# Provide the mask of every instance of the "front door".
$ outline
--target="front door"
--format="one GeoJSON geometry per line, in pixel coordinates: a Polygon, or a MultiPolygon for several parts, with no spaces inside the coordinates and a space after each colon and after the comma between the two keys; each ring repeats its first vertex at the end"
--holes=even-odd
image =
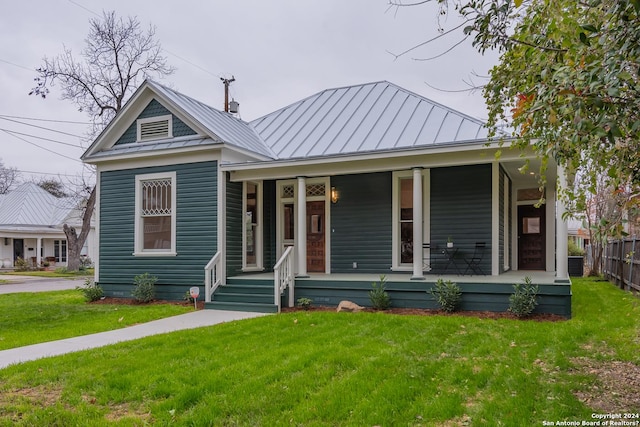
{"type": "Polygon", "coordinates": [[[14,263],[19,258],[25,259],[24,258],[24,240],[22,239],[15,239],[13,240],[14,244],[14,263]]]}
{"type": "Polygon", "coordinates": [[[309,201],[306,208],[307,220],[307,271],[315,273],[325,273],[325,201],[309,201]]]}
{"type": "Polygon", "coordinates": [[[518,270],[544,270],[546,257],[546,232],[545,209],[544,205],[538,208],[532,205],[524,205],[518,207],[518,270]]]}

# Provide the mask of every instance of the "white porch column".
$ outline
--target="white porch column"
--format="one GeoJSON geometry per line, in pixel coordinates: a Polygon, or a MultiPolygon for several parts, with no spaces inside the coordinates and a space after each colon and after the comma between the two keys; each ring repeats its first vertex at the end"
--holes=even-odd
{"type": "Polygon", "coordinates": [[[423,271],[423,201],[422,178],[422,168],[414,168],[413,171],[413,275],[410,280],[424,280],[423,271]]]}
{"type": "Polygon", "coordinates": [[[558,165],[557,175],[558,173],[558,184],[559,188],[556,191],[556,202],[557,206],[556,211],[556,233],[557,237],[556,246],[556,277],[558,278],[565,279],[569,277],[568,272],[568,227],[566,222],[563,218],[566,208],[564,203],[560,198],[560,188],[566,188],[567,183],[564,168],[558,165]]]}
{"type": "Polygon", "coordinates": [[[305,177],[298,177],[297,198],[296,202],[297,206],[297,234],[296,242],[298,266],[298,277],[307,277],[307,258],[306,243],[307,239],[306,218],[306,181],[305,177]]]}
{"type": "Polygon", "coordinates": [[[40,237],[37,238],[36,253],[36,267],[39,267],[41,264],[41,258],[42,238],[40,237]]]}

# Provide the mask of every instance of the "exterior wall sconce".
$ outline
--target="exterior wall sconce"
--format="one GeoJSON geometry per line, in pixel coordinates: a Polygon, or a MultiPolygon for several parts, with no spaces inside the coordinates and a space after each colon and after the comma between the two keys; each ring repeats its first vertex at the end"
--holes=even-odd
{"type": "Polygon", "coordinates": [[[334,204],[338,202],[339,198],[339,194],[336,188],[335,187],[331,187],[331,202],[334,204]]]}

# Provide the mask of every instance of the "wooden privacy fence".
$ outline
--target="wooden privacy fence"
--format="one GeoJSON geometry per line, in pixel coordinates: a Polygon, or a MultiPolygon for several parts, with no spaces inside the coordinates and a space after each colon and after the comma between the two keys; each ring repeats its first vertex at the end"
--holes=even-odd
{"type": "Polygon", "coordinates": [[[634,238],[609,241],[605,247],[603,252],[603,272],[605,277],[610,281],[616,284],[623,289],[635,292],[640,292],[640,240],[634,238]]]}

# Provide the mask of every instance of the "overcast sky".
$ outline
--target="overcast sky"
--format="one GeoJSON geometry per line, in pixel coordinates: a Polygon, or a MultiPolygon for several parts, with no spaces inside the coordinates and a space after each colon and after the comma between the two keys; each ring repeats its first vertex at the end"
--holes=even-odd
{"type": "MultiPolygon", "coordinates": [[[[5,166],[15,167],[24,173],[22,178],[78,175],[84,170],[80,158],[87,144],[83,137],[88,128],[88,118],[69,102],[59,100],[60,93],[55,86],[46,100],[28,95],[43,57],[60,54],[65,46],[80,54],[89,28],[88,20],[105,10],[115,10],[119,16],[136,16],[143,26],[154,25],[169,63],[178,69],[175,73],[160,82],[216,108],[223,109],[223,86],[219,77],[236,77],[229,92],[240,104],[240,118],[249,121],[325,89],[382,80],[386,80],[474,117],[487,119],[481,92],[452,93],[434,89],[456,90],[468,88],[466,84],[474,73],[484,75],[497,60],[497,55],[481,56],[466,42],[440,58],[429,61],[414,60],[438,55],[462,39],[462,32],[458,31],[396,59],[388,52],[399,53],[438,35],[438,16],[433,6],[389,9],[388,0],[209,0],[155,1],[113,0],[34,0],[3,4],[0,25],[0,156],[5,166]],[[25,125],[19,121],[51,130],[25,125]]],[[[448,29],[459,22],[452,17],[442,24],[448,29]]]]}

